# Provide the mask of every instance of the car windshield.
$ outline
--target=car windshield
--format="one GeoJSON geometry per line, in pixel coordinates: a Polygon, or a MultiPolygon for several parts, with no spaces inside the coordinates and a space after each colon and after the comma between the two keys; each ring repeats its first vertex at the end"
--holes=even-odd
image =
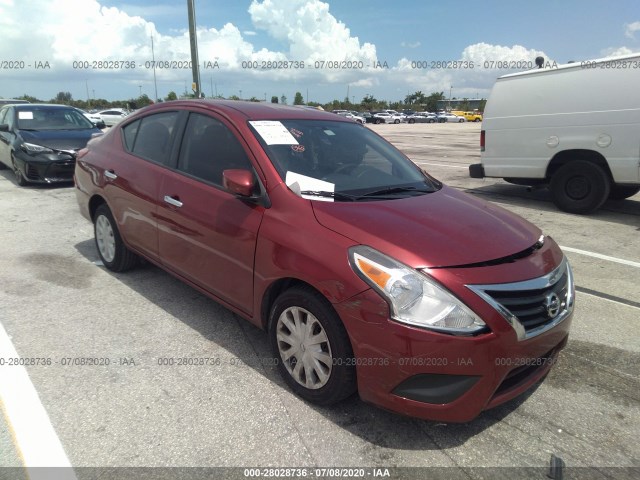
{"type": "Polygon", "coordinates": [[[24,130],[75,130],[96,128],[81,112],[71,108],[53,108],[33,106],[31,107],[17,109],[17,128],[24,130]]]}
{"type": "Polygon", "coordinates": [[[249,122],[261,144],[283,180],[295,191],[299,187],[301,192],[324,197],[330,196],[336,201],[388,199],[430,193],[439,188],[439,184],[426,175],[397,149],[367,128],[358,124],[323,120],[282,120],[249,122]],[[297,182],[298,187],[292,186],[297,182]]]}

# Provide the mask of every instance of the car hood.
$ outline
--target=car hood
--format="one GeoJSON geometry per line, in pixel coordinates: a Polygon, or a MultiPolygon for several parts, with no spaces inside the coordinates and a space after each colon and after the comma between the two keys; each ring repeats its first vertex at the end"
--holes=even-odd
{"type": "Polygon", "coordinates": [[[368,245],[414,268],[460,266],[500,259],[521,252],[534,245],[541,235],[540,229],[520,217],[494,205],[445,186],[440,190],[434,193],[402,199],[364,202],[326,202],[312,201],[315,216],[320,224],[351,239],[360,244],[368,245]]]}
{"type": "Polygon", "coordinates": [[[36,131],[20,130],[20,135],[25,142],[32,143],[54,149],[61,150],[77,150],[85,147],[87,143],[95,133],[101,133],[100,129],[82,129],[80,130],[46,130],[36,131]]]}

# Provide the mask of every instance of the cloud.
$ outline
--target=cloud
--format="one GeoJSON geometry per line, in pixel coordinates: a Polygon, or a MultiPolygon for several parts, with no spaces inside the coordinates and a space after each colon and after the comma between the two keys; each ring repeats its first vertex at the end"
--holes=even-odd
{"type": "MultiPolygon", "coordinates": [[[[145,11],[130,5],[126,6],[128,13],[116,7],[105,7],[97,0],[32,0],[28,2],[0,0],[0,27],[3,37],[0,47],[0,58],[49,61],[53,67],[46,75],[51,78],[78,76],[74,62],[115,61],[135,62],[136,69],[89,70],[82,73],[82,79],[95,75],[138,83],[152,78],[151,35],[154,39],[155,60],[171,68],[156,68],[157,77],[163,81],[182,81],[191,75],[190,68],[174,68],[175,61],[187,66],[190,59],[189,35],[187,29],[160,34],[153,22],[129,12],[141,13],[145,11]],[[24,28],[24,18],[42,27],[35,29],[24,28]],[[16,52],[15,45],[20,45],[20,50],[16,52]]],[[[375,45],[361,41],[330,13],[328,4],[319,0],[252,0],[248,10],[254,29],[241,32],[235,25],[228,23],[219,28],[206,27],[199,23],[198,40],[202,76],[214,74],[225,76],[229,83],[255,78],[271,81],[313,81],[325,83],[371,82],[372,71],[366,71],[377,59],[375,45]],[[281,51],[257,48],[247,39],[256,36],[256,31],[263,31],[286,46],[281,51]],[[290,69],[253,69],[246,66],[284,60],[303,61],[306,68],[290,69]],[[353,69],[314,67],[333,60],[347,60],[361,67],[353,69]],[[216,62],[220,69],[208,71],[202,70],[202,61],[216,62]]],[[[175,10],[161,10],[159,14],[168,14],[175,10]]]]}
{"type": "Polygon", "coordinates": [[[463,50],[457,60],[449,62],[418,62],[403,58],[395,65],[394,70],[402,73],[408,86],[426,92],[443,91],[448,95],[450,89],[454,98],[474,98],[478,96],[487,96],[496,78],[508,73],[536,68],[535,57],[542,56],[549,62],[554,62],[542,51],[528,48],[519,45],[507,46],[495,45],[484,43],[478,43],[468,46],[463,50]]]}
{"type": "Polygon", "coordinates": [[[636,21],[628,24],[625,24],[625,36],[631,39],[635,39],[635,33],[640,30],[640,21],[636,21]]]}
{"type": "Polygon", "coordinates": [[[634,53],[638,51],[637,48],[635,51],[627,47],[624,46],[620,47],[611,47],[600,51],[603,57],[609,57],[627,55],[634,53]]]}
{"type": "MultiPolygon", "coordinates": [[[[361,62],[365,67],[377,61],[376,48],[372,43],[361,43],[358,38],[353,36],[344,23],[340,22],[330,13],[328,4],[318,0],[253,0],[249,8],[252,22],[256,29],[263,30],[272,37],[288,45],[287,59],[292,60],[303,61],[315,66],[315,62],[340,61],[361,62]]],[[[326,81],[347,81],[351,78],[355,81],[358,77],[352,69],[327,69],[322,73],[326,81]]]]}
{"type": "Polygon", "coordinates": [[[420,46],[421,46],[421,42],[417,41],[412,43],[404,42],[404,41],[399,44],[403,47],[412,49],[417,48],[420,46]]]}

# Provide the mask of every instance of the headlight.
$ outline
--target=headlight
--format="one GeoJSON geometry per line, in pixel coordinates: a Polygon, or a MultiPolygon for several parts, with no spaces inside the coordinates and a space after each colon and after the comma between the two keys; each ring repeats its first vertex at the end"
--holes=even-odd
{"type": "Polygon", "coordinates": [[[390,306],[392,319],[408,324],[452,334],[467,335],[474,334],[486,328],[486,324],[475,314],[452,294],[426,274],[405,265],[367,246],[362,245],[349,248],[349,260],[352,268],[363,280],[383,296],[390,306]]]}
{"type": "Polygon", "coordinates": [[[53,150],[49,148],[42,146],[34,144],[31,144],[25,142],[21,144],[21,148],[27,153],[33,155],[35,155],[45,153],[53,153],[53,150]]]}

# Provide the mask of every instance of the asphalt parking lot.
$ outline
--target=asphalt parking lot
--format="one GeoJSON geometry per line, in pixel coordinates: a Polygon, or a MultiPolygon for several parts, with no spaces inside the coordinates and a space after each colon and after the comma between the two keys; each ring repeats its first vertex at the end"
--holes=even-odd
{"type": "MultiPolygon", "coordinates": [[[[289,392],[272,365],[260,360],[270,357],[267,335],[156,267],[147,265],[125,274],[113,274],[97,264],[92,225],[80,216],[72,187],[17,187],[9,170],[0,170],[0,321],[18,355],[24,359],[51,359],[51,364],[32,364],[25,367],[58,441],[72,467],[391,467],[391,475],[424,478],[544,478],[551,454],[561,458],[568,468],[566,478],[637,478],[640,474],[640,340],[640,195],[624,201],[609,201],[595,215],[579,216],[559,212],[544,189],[531,191],[495,179],[469,179],[467,165],[479,162],[479,123],[371,126],[443,182],[508,209],[539,225],[563,247],[573,266],[577,288],[577,304],[569,343],[546,380],[521,398],[486,412],[470,424],[444,424],[401,417],[363,403],[356,396],[331,409],[311,406],[289,392]],[[167,365],[166,359],[209,358],[208,365],[167,365]],[[392,469],[400,467],[448,467],[429,471],[392,469]],[[75,358],[93,358],[93,364],[73,364],[75,358]]],[[[6,414],[6,423],[0,423],[0,467],[19,467],[27,456],[25,440],[16,437],[13,418],[6,414]]]]}

